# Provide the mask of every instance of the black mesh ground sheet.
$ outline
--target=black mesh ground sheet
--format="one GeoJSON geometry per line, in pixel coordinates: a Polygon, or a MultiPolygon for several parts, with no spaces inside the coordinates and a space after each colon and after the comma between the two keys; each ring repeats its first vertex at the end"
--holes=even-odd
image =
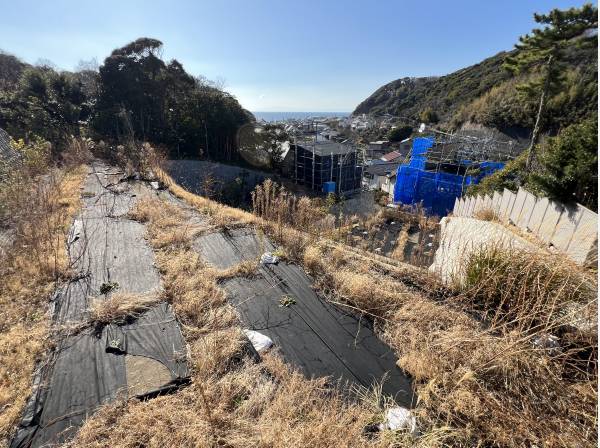
{"type": "MultiPolygon", "coordinates": [[[[261,265],[258,273],[250,278],[233,278],[224,283],[229,299],[239,313],[245,327],[262,333],[271,338],[286,360],[299,368],[308,377],[330,376],[332,380],[369,388],[378,383],[383,383],[383,392],[395,399],[397,403],[411,408],[413,398],[410,380],[396,365],[396,358],[391,348],[376,337],[370,325],[359,317],[318,297],[312,287],[312,282],[299,266],[282,262],[275,265],[261,265]]],[[[227,268],[244,260],[255,259],[266,251],[274,251],[274,246],[264,237],[259,237],[253,229],[234,229],[200,236],[194,246],[208,262],[220,268],[227,268]]]]}
{"type": "Polygon", "coordinates": [[[95,163],[84,184],[82,194],[84,205],[81,212],[73,224],[68,242],[69,256],[79,276],[58,290],[53,298],[53,318],[55,326],[62,329],[57,333],[56,348],[35,375],[33,393],[28,403],[16,434],[11,443],[11,447],[50,446],[63,442],[72,436],[85,419],[101,405],[119,398],[150,396],[173,388],[185,382],[188,377],[185,346],[179,326],[169,305],[163,302],[158,304],[138,318],[128,322],[100,327],[89,327],[82,331],[68,330],[86,321],[91,300],[104,300],[109,295],[100,293],[110,284],[115,288],[113,293],[136,293],[145,294],[159,291],[160,277],[154,266],[153,254],[143,237],[146,228],[141,224],[127,219],[126,214],[139,197],[156,194],[142,182],[121,182],[123,175],[115,169],[95,163]]]}

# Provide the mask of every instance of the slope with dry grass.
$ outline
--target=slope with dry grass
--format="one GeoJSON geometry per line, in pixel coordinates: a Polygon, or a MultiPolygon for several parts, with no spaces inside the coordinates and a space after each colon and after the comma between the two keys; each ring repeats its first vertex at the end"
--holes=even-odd
{"type": "Polygon", "coordinates": [[[470,276],[468,284],[459,289],[448,289],[435,280],[408,270],[400,274],[356,261],[346,252],[321,245],[308,247],[304,255],[304,263],[319,280],[322,288],[330,291],[330,299],[349,305],[375,320],[382,336],[395,350],[399,358],[398,365],[413,376],[416,381],[419,401],[416,411],[424,432],[435,432],[444,443],[454,446],[474,446],[480,444],[498,446],[595,446],[597,414],[597,326],[589,324],[597,321],[595,281],[584,273],[575,273],[558,258],[540,259],[530,253],[504,253],[473,257],[466,266],[470,276]],[[588,327],[577,324],[582,320],[587,321],[588,327]]]}
{"type": "Polygon", "coordinates": [[[244,340],[235,311],[227,302],[225,294],[218,284],[221,279],[239,275],[251,275],[256,263],[250,262],[225,270],[218,270],[204,262],[190,244],[201,227],[210,228],[225,218],[234,220],[240,216],[235,212],[217,217],[213,222],[214,214],[205,214],[199,225],[197,215],[179,205],[158,200],[140,201],[130,216],[146,222],[148,238],[156,253],[156,263],[162,276],[165,297],[171,304],[181,324],[190,350],[191,384],[173,394],[144,402],[131,401],[109,405],[87,421],[70,446],[307,446],[386,446],[403,436],[386,433],[369,439],[364,433],[364,427],[381,420],[381,409],[377,399],[363,400],[362,404],[351,403],[336,390],[326,387],[326,379],[308,380],[283,363],[276,353],[266,353],[258,365],[244,354],[244,340]]]}
{"type": "Polygon", "coordinates": [[[66,246],[67,234],[73,217],[80,205],[80,189],[86,173],[85,165],[63,170],[52,170],[36,183],[32,180],[27,186],[22,204],[14,204],[25,211],[15,223],[17,237],[13,245],[0,261],[0,307],[2,311],[2,319],[0,323],[0,441],[6,441],[30,394],[33,371],[43,352],[50,347],[49,332],[48,300],[58,281],[70,276],[66,246]]]}
{"type": "Polygon", "coordinates": [[[191,210],[167,203],[140,204],[135,214],[148,223],[148,235],[157,253],[157,261],[165,286],[165,293],[180,318],[191,349],[192,385],[172,395],[145,402],[131,402],[107,407],[84,425],[73,446],[138,446],[142,444],[169,446],[478,446],[596,446],[597,328],[588,329],[586,335],[558,316],[574,301],[586,306],[595,303],[593,280],[566,274],[559,258],[542,270],[529,258],[530,275],[517,276],[524,265],[496,270],[491,262],[481,269],[481,260],[470,260],[472,282],[460,288],[444,286],[427,272],[339,244],[323,237],[272,222],[189,193],[162,176],[172,193],[192,206],[191,210]],[[252,224],[267,233],[285,248],[285,256],[302,264],[314,277],[323,294],[336,303],[359,312],[372,321],[380,336],[393,347],[399,358],[398,365],[414,377],[419,400],[415,412],[422,433],[417,437],[386,432],[366,437],[363,429],[382,419],[381,401],[370,399],[351,404],[319,381],[309,381],[292,371],[274,354],[267,354],[259,365],[244,358],[238,321],[217,282],[225,274],[206,264],[190,246],[191,237],[201,231],[187,213],[201,212],[206,228],[252,224]],[[560,334],[559,348],[543,344],[543,336],[548,332],[560,334]],[[514,316],[537,315],[527,326],[516,325],[514,316]],[[539,322],[561,322],[560,326],[540,326],[539,322]],[[508,274],[516,279],[505,289],[508,274]],[[491,291],[504,291],[498,299],[491,291]],[[537,297],[533,305],[523,299],[537,297]],[[547,307],[555,302],[566,306],[547,307]]]}
{"type": "Polygon", "coordinates": [[[416,379],[419,402],[417,410],[424,433],[436,436],[427,443],[461,446],[485,445],[518,446],[535,444],[549,446],[593,446],[597,436],[597,325],[584,331],[574,323],[582,312],[592,313],[587,322],[596,320],[597,284],[587,273],[576,273],[558,256],[542,259],[527,253],[507,253],[500,264],[490,252],[485,260],[474,256],[465,261],[465,269],[470,271],[471,281],[462,287],[445,287],[438,279],[420,271],[397,265],[292,228],[281,229],[277,222],[253,221],[286,248],[289,256],[301,263],[311,272],[330,299],[360,311],[373,320],[383,338],[395,348],[399,358],[399,365],[416,379]],[[545,341],[557,339],[558,347],[548,346],[545,341]]]}

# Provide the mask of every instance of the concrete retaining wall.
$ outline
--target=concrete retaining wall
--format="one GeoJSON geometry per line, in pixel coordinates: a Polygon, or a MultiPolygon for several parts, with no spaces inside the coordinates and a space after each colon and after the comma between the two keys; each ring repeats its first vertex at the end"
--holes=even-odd
{"type": "Polygon", "coordinates": [[[454,216],[465,217],[474,217],[483,210],[492,210],[501,222],[514,225],[537,236],[540,240],[564,253],[577,263],[582,264],[597,260],[597,237],[598,215],[581,205],[567,206],[544,197],[539,198],[520,187],[516,194],[506,189],[501,193],[495,192],[493,196],[487,196],[465,197],[456,201],[454,216]]]}

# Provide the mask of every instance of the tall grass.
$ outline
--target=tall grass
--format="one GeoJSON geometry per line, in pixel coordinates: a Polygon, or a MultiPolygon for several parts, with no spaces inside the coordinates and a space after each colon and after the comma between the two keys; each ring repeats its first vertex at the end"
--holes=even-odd
{"type": "Polygon", "coordinates": [[[0,324],[0,415],[0,443],[6,442],[30,392],[33,369],[42,354],[50,345],[48,337],[48,300],[58,281],[70,275],[69,262],[66,251],[66,239],[72,219],[80,203],[80,188],[86,173],[84,166],[64,166],[60,169],[52,167],[51,160],[46,156],[47,148],[43,143],[36,142],[31,146],[25,146],[19,149],[24,156],[21,164],[14,166],[8,177],[4,177],[0,185],[3,225],[14,230],[15,239],[0,259],[0,306],[2,313],[0,324]]]}
{"type": "Polygon", "coordinates": [[[314,233],[327,230],[332,230],[335,226],[331,217],[327,220],[327,211],[324,207],[316,205],[307,197],[303,197],[299,198],[289,192],[283,187],[268,179],[262,184],[257,186],[252,193],[252,199],[253,213],[264,220],[276,225],[280,236],[284,226],[292,226],[309,233],[314,233]]]}
{"type": "MultiPolygon", "coordinates": [[[[332,241],[323,234],[316,238],[289,226],[277,225],[278,213],[264,215],[274,221],[252,220],[283,245],[312,274],[321,292],[331,300],[373,322],[377,333],[391,345],[398,357],[398,365],[414,377],[418,402],[416,410],[422,436],[415,440],[377,440],[382,446],[405,445],[440,446],[561,446],[597,446],[597,339],[595,282],[584,273],[575,270],[559,256],[549,259],[519,252],[482,252],[464,260],[468,280],[464,286],[445,287],[435,276],[332,241]],[[550,337],[558,337],[558,347],[547,343],[550,337]]],[[[281,423],[282,439],[254,439],[255,445],[284,446],[277,441],[291,441],[302,447],[304,438],[290,439],[290,431],[299,431],[298,427],[281,423]]],[[[352,429],[336,440],[318,438],[326,435],[310,433],[316,441],[327,441],[330,446],[368,444],[352,429]]],[[[193,199],[205,207],[209,205],[202,199],[193,199]]]]}
{"type": "Polygon", "coordinates": [[[156,263],[161,274],[164,287],[164,298],[172,304],[190,350],[188,361],[192,372],[192,383],[174,394],[143,402],[133,401],[108,405],[85,423],[69,446],[207,446],[245,447],[250,446],[312,447],[316,446],[381,447],[393,444],[403,436],[385,433],[380,436],[367,437],[363,429],[370,424],[380,422],[382,413],[379,402],[371,397],[374,392],[363,392],[362,405],[348,402],[338,391],[326,385],[327,379],[309,380],[283,362],[276,352],[263,354],[261,364],[256,364],[244,355],[244,341],[236,312],[227,302],[225,293],[219,284],[221,279],[252,274],[256,263],[247,263],[220,271],[205,262],[192,247],[194,233],[187,231],[193,218],[182,206],[155,200],[139,201],[132,215],[146,223],[150,243],[156,252],[156,263]],[[182,242],[163,244],[174,231],[186,236],[182,242]]]}
{"type": "Polygon", "coordinates": [[[494,325],[505,324],[524,332],[531,331],[551,331],[558,326],[569,324],[569,309],[580,309],[597,300],[597,286],[593,278],[580,269],[574,268],[560,257],[533,252],[529,250],[509,249],[498,247],[486,247],[472,253],[463,265],[463,293],[460,298],[468,302],[469,307],[482,313],[485,320],[494,325]]]}

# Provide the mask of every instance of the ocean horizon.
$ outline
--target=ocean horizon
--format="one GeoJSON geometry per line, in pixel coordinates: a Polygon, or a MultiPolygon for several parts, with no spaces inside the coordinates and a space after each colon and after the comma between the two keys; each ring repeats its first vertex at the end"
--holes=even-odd
{"type": "Polygon", "coordinates": [[[281,121],[291,119],[303,119],[311,117],[345,117],[349,116],[352,112],[289,112],[251,111],[257,120],[264,120],[268,122],[277,121],[281,121]]]}

